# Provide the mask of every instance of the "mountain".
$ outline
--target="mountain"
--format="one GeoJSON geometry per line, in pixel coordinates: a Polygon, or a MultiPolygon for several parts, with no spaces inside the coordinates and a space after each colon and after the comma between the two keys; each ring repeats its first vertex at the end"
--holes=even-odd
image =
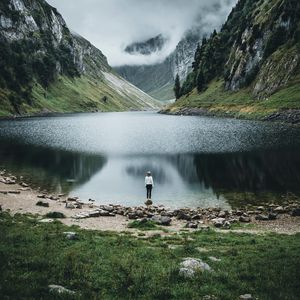
{"type": "Polygon", "coordinates": [[[4,116],[8,115],[44,112],[56,112],[101,111],[114,111],[158,108],[159,104],[152,98],[122,78],[108,65],[106,57],[95,47],[81,36],[70,31],[61,15],[44,0],[1,0],[0,7],[0,115],[4,116]]]}
{"type": "Polygon", "coordinates": [[[290,118],[292,122],[300,121],[300,3],[296,0],[240,0],[233,9],[219,33],[215,32],[207,39],[203,39],[201,46],[197,48],[192,72],[188,76],[181,89],[181,98],[168,108],[167,112],[183,114],[198,113],[218,114],[250,118],[260,118],[284,120],[290,118]]]}
{"type": "MultiPolygon", "coordinates": [[[[189,30],[178,44],[176,48],[163,62],[151,65],[143,65],[131,66],[127,65],[114,68],[120,75],[153,97],[160,100],[167,100],[174,99],[173,87],[176,74],[179,74],[181,80],[185,80],[187,75],[191,70],[195,51],[200,40],[203,35],[201,30],[201,26],[199,26],[189,30]]],[[[153,39],[151,39],[143,44],[144,48],[151,49],[151,43],[153,39]]]]}

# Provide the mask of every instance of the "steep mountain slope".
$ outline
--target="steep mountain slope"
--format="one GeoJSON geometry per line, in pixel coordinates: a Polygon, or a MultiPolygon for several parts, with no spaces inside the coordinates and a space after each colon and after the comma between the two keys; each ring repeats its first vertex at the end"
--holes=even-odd
{"type": "MultiPolygon", "coordinates": [[[[155,98],[161,100],[165,100],[174,99],[173,87],[176,74],[179,74],[181,80],[185,80],[186,76],[191,70],[195,51],[200,40],[203,35],[200,27],[195,27],[187,32],[183,39],[178,44],[175,50],[161,63],[150,65],[126,66],[116,67],[115,69],[119,74],[132,83],[155,98]]],[[[150,43],[147,48],[152,50],[153,46],[150,43]]],[[[144,49],[147,47],[144,43],[144,49]]]]}
{"type": "Polygon", "coordinates": [[[82,37],[70,31],[61,15],[44,0],[1,0],[0,5],[0,115],[9,115],[17,113],[57,112],[92,111],[99,110],[104,111],[136,109],[151,109],[159,106],[155,100],[122,78],[108,65],[106,57],[95,47],[82,37]]]}
{"type": "MultiPolygon", "coordinates": [[[[208,40],[203,40],[202,46],[197,49],[193,69],[181,89],[182,97],[166,111],[177,113],[217,113],[252,118],[269,116],[274,119],[284,119],[283,115],[289,115],[285,111],[289,109],[300,110],[300,3],[296,0],[240,0],[229,16],[227,21],[219,33],[214,32],[208,40]]],[[[297,116],[292,121],[300,118],[297,111],[297,116]]]]}

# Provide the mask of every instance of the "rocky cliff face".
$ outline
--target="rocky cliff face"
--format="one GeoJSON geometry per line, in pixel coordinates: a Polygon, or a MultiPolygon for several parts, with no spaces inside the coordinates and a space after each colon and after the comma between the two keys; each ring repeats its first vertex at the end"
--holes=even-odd
{"type": "Polygon", "coordinates": [[[239,0],[219,32],[215,32],[207,39],[203,41],[201,47],[197,48],[192,71],[184,82],[181,88],[181,98],[169,110],[176,112],[191,108],[209,113],[251,117],[264,117],[274,113],[292,109],[296,112],[300,107],[300,91],[299,87],[300,73],[300,3],[296,0],[239,0]]]}
{"type": "Polygon", "coordinates": [[[296,1],[287,1],[257,1],[248,14],[245,28],[241,33],[241,37],[234,41],[227,61],[225,67],[228,71],[225,88],[234,91],[238,90],[246,85],[254,78],[253,95],[260,99],[266,98],[282,87],[286,85],[295,73],[299,64],[300,55],[299,46],[295,46],[299,40],[296,35],[299,28],[300,3],[296,1]]]}
{"type": "Polygon", "coordinates": [[[0,114],[19,113],[40,111],[44,109],[56,112],[55,104],[48,99],[56,93],[59,85],[65,97],[60,98],[63,103],[58,103],[57,111],[104,110],[116,110],[150,108],[156,107],[157,103],[149,96],[124,80],[113,71],[102,52],[82,37],[75,33],[71,33],[61,15],[43,0],[3,0],[0,4],[0,49],[1,53],[0,64],[1,68],[0,79],[0,95],[3,103],[0,108],[0,114]],[[72,101],[71,97],[77,93],[77,98],[83,97],[82,101],[72,101]],[[87,90],[82,90],[83,84],[87,90]],[[63,85],[67,80],[68,86],[63,85]],[[73,93],[64,93],[68,91],[73,93]]]}

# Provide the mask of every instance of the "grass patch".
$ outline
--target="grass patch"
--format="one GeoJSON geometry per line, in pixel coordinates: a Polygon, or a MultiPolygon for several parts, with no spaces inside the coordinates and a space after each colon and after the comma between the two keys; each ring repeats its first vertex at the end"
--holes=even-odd
{"type": "Polygon", "coordinates": [[[216,115],[223,116],[228,116],[251,119],[260,119],[277,111],[291,109],[300,109],[300,76],[297,76],[285,87],[276,92],[265,100],[258,100],[254,98],[251,92],[251,88],[245,88],[238,91],[224,91],[224,80],[215,80],[210,83],[205,91],[199,94],[195,89],[188,95],[181,98],[173,104],[168,107],[171,112],[175,112],[183,108],[203,108],[216,115]]]}
{"type": "Polygon", "coordinates": [[[63,213],[59,212],[50,212],[45,215],[47,218],[65,218],[65,215],[63,213]]]}
{"type": "Polygon", "coordinates": [[[18,214],[13,217],[6,213],[0,213],[0,293],[2,299],[23,299],[54,299],[48,288],[48,284],[58,284],[75,291],[78,299],[200,299],[206,295],[215,295],[218,299],[227,300],[238,299],[240,294],[250,293],[257,299],[299,299],[300,289],[299,283],[300,273],[300,235],[278,235],[274,234],[258,235],[230,233],[224,234],[212,231],[188,233],[165,238],[161,236],[144,239],[107,232],[81,230],[77,227],[71,228],[57,222],[42,224],[35,218],[18,214]],[[179,276],[178,267],[183,258],[188,256],[200,258],[213,268],[215,272],[198,274],[192,279],[185,279],[179,276]],[[81,237],[77,240],[68,240],[62,232],[75,230],[81,237]],[[166,246],[172,242],[183,245],[175,249],[166,246]],[[219,262],[211,262],[208,256],[214,256],[222,260],[219,262]],[[208,252],[198,252],[199,247],[208,249],[208,252]]]}
{"type": "Polygon", "coordinates": [[[151,220],[149,220],[145,219],[145,220],[138,221],[138,220],[133,221],[128,224],[128,228],[132,228],[140,230],[155,230],[159,229],[159,228],[156,223],[151,220]]]}

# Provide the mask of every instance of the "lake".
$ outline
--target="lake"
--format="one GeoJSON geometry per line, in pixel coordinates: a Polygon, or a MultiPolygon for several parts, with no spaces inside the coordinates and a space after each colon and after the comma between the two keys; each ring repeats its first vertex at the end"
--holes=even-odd
{"type": "Polygon", "coordinates": [[[23,175],[30,184],[53,193],[66,193],[84,200],[94,199],[99,203],[116,203],[126,205],[141,205],[145,200],[144,176],[146,171],[151,170],[154,180],[153,200],[155,204],[161,204],[172,207],[204,207],[217,206],[228,208],[250,203],[258,203],[271,200],[278,202],[293,194],[300,195],[300,127],[271,123],[220,118],[161,115],[153,112],[124,112],[122,113],[97,113],[75,114],[46,117],[39,117],[0,121],[0,167],[14,174],[23,175]]]}

